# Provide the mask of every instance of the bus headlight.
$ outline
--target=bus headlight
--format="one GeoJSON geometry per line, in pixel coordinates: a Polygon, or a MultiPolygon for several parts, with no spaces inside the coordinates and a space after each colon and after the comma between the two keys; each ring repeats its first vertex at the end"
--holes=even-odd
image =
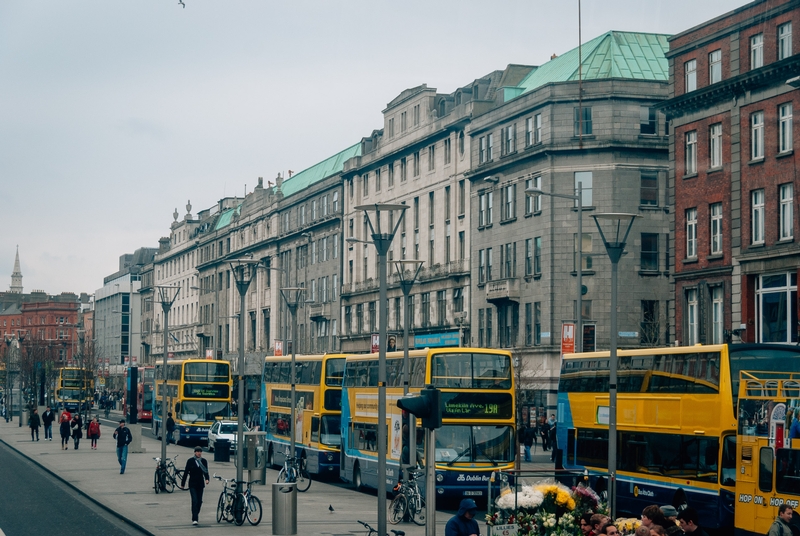
{"type": "Polygon", "coordinates": [[[334,456],[332,454],[328,453],[326,457],[327,459],[327,461],[332,462],[334,458],[334,456]]]}
{"type": "Polygon", "coordinates": [[[189,427],[185,427],[184,430],[185,433],[189,433],[190,432],[190,428],[189,427]]]}
{"type": "Polygon", "coordinates": [[[444,489],[442,488],[437,488],[437,494],[442,495],[444,494],[444,489]]]}
{"type": "Polygon", "coordinates": [[[436,476],[436,481],[441,483],[442,481],[443,483],[444,478],[443,474],[439,473],[437,473],[436,476]]]}

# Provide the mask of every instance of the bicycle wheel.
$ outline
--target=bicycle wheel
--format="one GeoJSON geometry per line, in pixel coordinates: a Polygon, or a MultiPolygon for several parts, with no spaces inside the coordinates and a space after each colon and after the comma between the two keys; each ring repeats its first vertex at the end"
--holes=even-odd
{"type": "Polygon", "coordinates": [[[406,496],[402,493],[400,493],[390,502],[388,513],[388,521],[392,524],[397,524],[403,520],[408,506],[408,502],[406,496]]]}
{"type": "Polygon", "coordinates": [[[301,469],[298,473],[298,476],[296,480],[298,492],[303,492],[307,491],[310,487],[312,482],[309,473],[305,469],[301,469]]]}
{"type": "Polygon", "coordinates": [[[240,526],[244,523],[246,518],[247,502],[245,497],[243,493],[240,493],[235,496],[233,507],[233,520],[236,525],[240,526]]]}
{"type": "Polygon", "coordinates": [[[154,476],[154,489],[156,494],[157,494],[161,491],[160,474],[160,470],[158,467],[155,471],[154,476]]]}
{"type": "Polygon", "coordinates": [[[182,487],[180,483],[183,481],[183,477],[184,471],[182,470],[176,470],[174,477],[174,481],[177,488],[181,490],[188,490],[188,487],[182,487]]]}
{"type": "Polygon", "coordinates": [[[255,526],[259,524],[262,518],[262,506],[260,501],[256,496],[251,495],[248,500],[248,506],[246,515],[248,521],[251,525],[255,526]]]}
{"type": "Polygon", "coordinates": [[[412,520],[415,524],[422,526],[426,525],[426,507],[424,499],[419,495],[415,500],[410,501],[409,508],[411,508],[411,512],[410,512],[412,520]]]}
{"type": "Polygon", "coordinates": [[[288,482],[287,477],[287,472],[285,466],[279,473],[277,480],[278,483],[283,483],[288,482]]]}
{"type": "Polygon", "coordinates": [[[224,517],[225,513],[225,492],[223,491],[220,495],[217,508],[216,515],[216,519],[219,524],[224,517]]]}
{"type": "Polygon", "coordinates": [[[162,485],[162,489],[168,493],[173,493],[175,486],[174,480],[170,474],[166,470],[161,472],[162,485]]]}

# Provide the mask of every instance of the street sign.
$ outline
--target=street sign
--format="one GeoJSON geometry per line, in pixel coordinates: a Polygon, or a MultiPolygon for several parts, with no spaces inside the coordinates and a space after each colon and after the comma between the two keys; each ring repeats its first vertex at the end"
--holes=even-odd
{"type": "Polygon", "coordinates": [[[282,356],[283,354],[283,344],[281,340],[275,340],[274,345],[274,356],[282,356]]]}
{"type": "Polygon", "coordinates": [[[561,351],[561,355],[575,352],[575,324],[571,323],[563,323],[562,326],[561,351]]]}
{"type": "Polygon", "coordinates": [[[372,334],[371,341],[371,353],[378,353],[380,350],[380,343],[379,334],[372,334]]]}

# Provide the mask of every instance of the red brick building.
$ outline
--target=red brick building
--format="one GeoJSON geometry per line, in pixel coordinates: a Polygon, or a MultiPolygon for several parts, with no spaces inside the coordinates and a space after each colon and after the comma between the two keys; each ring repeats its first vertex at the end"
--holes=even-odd
{"type": "Polygon", "coordinates": [[[800,142],[793,126],[793,110],[800,110],[800,93],[786,81],[800,74],[800,34],[793,38],[793,30],[800,32],[800,0],[758,0],[670,38],[670,99],[661,106],[671,124],[669,190],[674,208],[670,250],[673,276],[675,340],[684,345],[731,341],[796,343],[797,339],[797,276],[800,265],[800,227],[797,220],[798,159],[792,148],[800,142]]]}
{"type": "Polygon", "coordinates": [[[61,364],[67,364],[79,350],[77,337],[79,306],[77,301],[60,302],[56,301],[45,301],[47,302],[27,303],[22,303],[22,319],[23,329],[27,331],[26,337],[27,345],[37,345],[45,347],[55,361],[61,364]]]}

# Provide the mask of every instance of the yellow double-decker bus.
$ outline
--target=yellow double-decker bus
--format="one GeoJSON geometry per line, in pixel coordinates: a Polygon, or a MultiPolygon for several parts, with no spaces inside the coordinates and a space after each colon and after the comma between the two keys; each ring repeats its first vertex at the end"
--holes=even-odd
{"type": "Polygon", "coordinates": [[[55,396],[57,402],[62,409],[66,409],[71,412],[75,412],[92,407],[95,389],[94,384],[94,375],[92,371],[83,369],[78,367],[64,367],[59,370],[58,381],[55,396]]]}
{"type": "MultiPolygon", "coordinates": [[[[220,360],[198,359],[168,361],[166,367],[167,411],[172,412],[176,426],[174,435],[176,442],[181,440],[206,442],[208,429],[218,417],[229,418],[231,414],[232,388],[232,381],[229,362],[220,360]]],[[[153,411],[152,428],[154,435],[160,438],[163,429],[162,420],[162,392],[164,373],[164,365],[159,363],[155,367],[154,384],[155,402],[153,411]]]]}
{"type": "MultiPolygon", "coordinates": [[[[796,510],[800,504],[800,419],[800,372],[746,372],[740,372],[738,412],[737,456],[739,471],[736,482],[735,531],[736,536],[765,535],[776,518],[780,504],[787,504],[796,510]]],[[[798,369],[795,365],[785,369],[798,369]]]]}
{"type": "MultiPolygon", "coordinates": [[[[672,505],[679,509],[690,505],[698,511],[701,526],[708,529],[732,530],[737,472],[736,453],[737,415],[736,410],[740,370],[778,370],[800,366],[800,348],[784,345],[738,344],[622,350],[618,352],[617,407],[617,480],[616,493],[618,513],[636,516],[648,505],[672,505]]],[[[609,398],[609,352],[564,355],[558,397],[557,433],[558,459],[565,469],[586,470],[595,489],[605,492],[607,485],[609,398]]]]}
{"type": "Polygon", "coordinates": [[[294,431],[296,454],[306,459],[306,468],[311,475],[338,477],[339,471],[341,395],[341,388],[346,358],[341,354],[296,356],[296,372],[295,391],[296,423],[291,423],[291,358],[287,356],[267,356],[264,365],[261,399],[261,429],[266,432],[268,458],[270,465],[282,464],[294,431]]]}
{"type": "MultiPolygon", "coordinates": [[[[479,348],[432,348],[410,351],[409,393],[417,393],[427,383],[441,390],[442,406],[442,427],[436,431],[435,462],[437,496],[457,500],[466,496],[485,497],[492,471],[515,469],[515,398],[511,354],[507,351],[479,348]]],[[[422,458],[423,447],[421,430],[417,424],[417,445],[410,448],[404,444],[402,411],[395,404],[403,395],[403,352],[390,352],[386,358],[387,380],[386,423],[378,423],[378,354],[347,356],[342,395],[342,450],[341,479],[360,487],[378,488],[377,432],[379,425],[387,426],[388,441],[385,478],[388,486],[392,486],[398,481],[400,461],[404,448],[422,458]]]]}

